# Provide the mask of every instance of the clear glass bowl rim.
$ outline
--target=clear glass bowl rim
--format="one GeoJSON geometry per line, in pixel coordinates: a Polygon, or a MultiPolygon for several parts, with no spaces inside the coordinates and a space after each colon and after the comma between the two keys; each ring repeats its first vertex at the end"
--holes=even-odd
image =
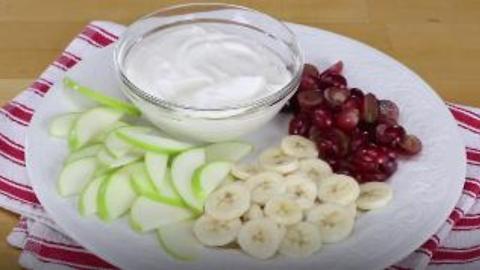
{"type": "Polygon", "coordinates": [[[133,22],[125,31],[115,45],[114,50],[114,65],[116,70],[119,75],[121,80],[135,96],[151,104],[170,110],[177,111],[176,110],[193,112],[197,111],[204,112],[220,112],[240,110],[243,112],[253,110],[274,104],[282,100],[296,90],[300,80],[303,69],[304,60],[304,56],[298,41],[295,35],[284,23],[269,15],[251,8],[234,4],[218,3],[207,3],[198,2],[192,3],[173,5],[163,8],[157,10],[141,17],[133,22]],[[164,13],[172,10],[193,7],[200,7],[202,6],[219,7],[224,7],[233,9],[237,9],[263,16],[268,18],[277,24],[290,35],[291,41],[288,47],[294,56],[295,61],[294,66],[293,75],[291,79],[285,86],[271,94],[251,102],[242,103],[229,106],[210,108],[200,108],[193,106],[181,104],[165,100],[149,94],[139,88],[128,79],[121,64],[126,55],[121,54],[121,49],[124,44],[126,35],[130,29],[130,26],[134,26],[137,23],[161,13],[164,13]]]}

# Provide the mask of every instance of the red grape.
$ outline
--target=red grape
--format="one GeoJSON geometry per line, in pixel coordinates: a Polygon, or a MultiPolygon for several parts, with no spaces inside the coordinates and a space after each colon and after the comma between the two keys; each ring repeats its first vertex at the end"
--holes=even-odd
{"type": "Polygon", "coordinates": [[[399,115],[399,110],[396,104],[393,102],[389,100],[380,100],[379,103],[379,109],[378,118],[379,122],[384,122],[395,123],[398,121],[399,115]]]}
{"type": "Polygon", "coordinates": [[[304,114],[300,114],[294,117],[293,117],[289,124],[289,134],[293,135],[297,135],[306,136],[308,133],[310,126],[310,122],[308,117],[304,114]]]}
{"type": "Polygon", "coordinates": [[[334,157],[338,156],[339,150],[337,144],[334,142],[325,138],[317,138],[316,145],[319,152],[320,157],[325,159],[334,157]]]}
{"type": "Polygon", "coordinates": [[[314,65],[307,63],[303,65],[305,66],[304,67],[303,70],[302,77],[308,76],[309,77],[320,77],[320,74],[318,70],[314,65]]]}
{"type": "Polygon", "coordinates": [[[399,125],[378,124],[380,125],[377,125],[375,134],[376,142],[380,144],[389,146],[394,147],[400,143],[403,139],[406,133],[403,127],[399,125]]]}
{"type": "Polygon", "coordinates": [[[360,183],[371,182],[381,182],[385,181],[389,177],[387,174],[383,173],[366,173],[362,174],[359,174],[356,178],[360,183]]]}
{"type": "Polygon", "coordinates": [[[377,120],[378,112],[378,103],[376,98],[373,94],[369,93],[369,94],[365,95],[363,99],[362,109],[361,111],[362,115],[362,120],[366,122],[367,123],[373,123],[377,120]]]}
{"type": "Polygon", "coordinates": [[[300,92],[306,91],[310,91],[314,90],[318,88],[316,82],[314,78],[309,76],[302,76],[298,90],[300,92]]]}
{"type": "Polygon", "coordinates": [[[336,74],[328,74],[320,77],[320,78],[317,82],[318,87],[319,85],[319,89],[323,84],[323,86],[327,86],[329,85],[334,87],[345,88],[347,87],[347,80],[342,75],[336,74]]]}
{"type": "Polygon", "coordinates": [[[339,61],[337,62],[328,68],[323,72],[322,72],[320,76],[322,76],[328,74],[340,74],[343,70],[343,62],[341,61],[339,61]]]}
{"type": "Polygon", "coordinates": [[[355,109],[347,109],[340,112],[340,113],[336,115],[335,120],[335,125],[342,130],[347,132],[351,131],[357,127],[359,120],[359,113],[358,109],[353,108],[355,109]]]}
{"type": "Polygon", "coordinates": [[[352,151],[356,151],[359,148],[369,143],[369,133],[366,131],[358,129],[356,129],[352,134],[351,136],[351,140],[350,147],[352,151]]]}
{"type": "Polygon", "coordinates": [[[350,94],[349,90],[345,88],[332,87],[327,89],[324,92],[324,96],[327,103],[332,107],[336,107],[341,105],[348,99],[350,94]]]}
{"type": "Polygon", "coordinates": [[[422,150],[422,144],[419,138],[413,135],[406,135],[400,143],[399,146],[401,150],[401,153],[407,155],[414,155],[418,153],[422,150]]]}
{"type": "Polygon", "coordinates": [[[318,108],[313,111],[313,114],[312,119],[315,126],[319,129],[323,129],[330,128],[333,124],[333,118],[332,114],[328,111],[324,109],[320,108],[318,108]]]}
{"type": "Polygon", "coordinates": [[[331,128],[333,129],[326,130],[323,134],[322,136],[327,139],[333,142],[337,145],[338,149],[337,157],[343,157],[347,155],[349,151],[350,138],[342,131],[341,130],[336,128],[331,128]]]}
{"type": "Polygon", "coordinates": [[[322,104],[324,98],[322,93],[319,91],[304,91],[306,92],[301,92],[297,94],[297,99],[299,106],[302,111],[309,111],[313,109],[319,105],[322,104]]]}
{"type": "Polygon", "coordinates": [[[364,95],[363,91],[361,89],[355,88],[351,88],[350,90],[351,96],[352,98],[359,99],[359,100],[363,99],[364,95]]]}

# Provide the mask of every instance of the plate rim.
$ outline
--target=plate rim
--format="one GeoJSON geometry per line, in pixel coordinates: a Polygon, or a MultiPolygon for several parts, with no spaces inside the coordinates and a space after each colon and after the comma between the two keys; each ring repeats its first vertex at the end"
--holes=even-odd
{"type": "MultiPolygon", "coordinates": [[[[323,29],[295,23],[286,22],[287,26],[296,34],[295,28],[302,29],[311,32],[323,32],[336,38],[345,40],[349,43],[366,48],[372,52],[397,64],[397,66],[428,88],[431,95],[444,104],[444,102],[433,88],[417,74],[401,62],[389,55],[367,44],[349,37],[345,36],[323,29]]],[[[66,228],[62,224],[55,221],[59,228],[68,233],[71,238],[78,242],[87,249],[103,259],[116,266],[121,268],[121,265],[115,264],[118,262],[115,258],[111,258],[102,252],[93,252],[98,250],[95,246],[78,239],[77,234],[66,228]]],[[[409,251],[405,250],[405,254],[398,255],[397,258],[404,258],[410,254],[433,235],[437,232],[440,227],[444,224],[450,214],[451,210],[449,210],[442,219],[438,218],[437,227],[431,229],[432,233],[427,236],[416,237],[417,241],[411,241],[413,247],[409,251]]],[[[448,204],[453,206],[448,209],[454,209],[463,189],[463,185],[459,184],[456,191],[455,202],[451,202],[448,204]]],[[[29,164],[30,164],[28,157],[30,155],[26,154],[26,167],[28,179],[33,179],[29,164]]],[[[47,213],[51,216],[51,213],[55,211],[44,205],[44,200],[41,195],[37,197],[47,213]]],[[[31,128],[26,131],[25,148],[26,153],[29,153],[29,140],[28,140],[31,128]]],[[[30,181],[33,189],[38,195],[38,181],[30,181]]],[[[466,176],[466,154],[464,150],[462,155],[464,167],[463,168],[464,173],[466,176]]],[[[386,261],[386,266],[389,266],[399,261],[393,258],[386,261]]],[[[38,120],[38,114],[34,114],[30,127],[38,120]]],[[[450,122],[455,123],[455,119],[451,113],[448,113],[450,122]]],[[[455,131],[457,137],[461,138],[460,131],[456,128],[455,131]]],[[[58,87],[58,83],[53,86],[53,90],[58,87]]],[[[460,139],[463,148],[465,147],[463,140],[460,139]]],[[[448,109],[445,104],[444,109],[448,111],[448,109]]],[[[69,74],[70,71],[66,71],[65,75],[69,74]]],[[[108,47],[105,47],[100,50],[104,50],[108,47]]],[[[461,182],[464,183],[464,177],[461,182]]],[[[37,111],[41,109],[37,107],[37,111]]],[[[114,44],[109,46],[114,46],[114,44]]]]}

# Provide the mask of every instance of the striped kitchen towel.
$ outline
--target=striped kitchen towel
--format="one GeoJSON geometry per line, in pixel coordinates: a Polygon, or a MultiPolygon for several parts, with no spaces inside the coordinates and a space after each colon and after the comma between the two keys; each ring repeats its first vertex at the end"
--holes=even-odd
{"type": "MultiPolygon", "coordinates": [[[[120,25],[108,22],[92,22],[70,43],[66,49],[29,88],[0,109],[0,206],[13,212],[19,213],[22,217],[7,239],[10,244],[23,250],[20,257],[20,265],[28,269],[114,269],[115,267],[86,250],[62,232],[48,216],[43,209],[29,184],[25,167],[24,141],[27,128],[36,108],[41,105],[42,98],[52,86],[63,78],[64,73],[84,58],[115,41],[125,28],[120,25]]],[[[452,104],[447,105],[457,121],[467,147],[468,170],[462,195],[450,216],[438,231],[425,243],[409,256],[389,269],[480,269],[480,109],[452,104]]]]}

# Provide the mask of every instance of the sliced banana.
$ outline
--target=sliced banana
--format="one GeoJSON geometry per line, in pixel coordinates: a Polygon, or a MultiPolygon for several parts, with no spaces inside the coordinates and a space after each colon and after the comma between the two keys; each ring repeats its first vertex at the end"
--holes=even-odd
{"type": "Polygon", "coordinates": [[[242,219],[244,222],[256,219],[262,218],[264,217],[264,213],[260,205],[256,204],[252,204],[248,210],[242,217],[242,219]]]}
{"type": "Polygon", "coordinates": [[[356,202],[359,209],[366,210],[372,210],[384,207],[391,201],[393,197],[393,193],[392,189],[388,184],[381,182],[371,182],[360,185],[360,194],[356,202]]]}
{"type": "Polygon", "coordinates": [[[281,238],[282,240],[285,235],[287,230],[287,226],[279,224],[277,224],[277,228],[279,229],[280,240],[281,238]]]}
{"type": "Polygon", "coordinates": [[[228,220],[240,217],[249,209],[250,205],[250,193],[248,189],[243,184],[239,183],[231,183],[233,184],[226,185],[211,193],[208,197],[205,203],[205,212],[213,217],[217,219],[224,220],[228,220]]]}
{"type": "Polygon", "coordinates": [[[310,140],[298,135],[291,135],[283,138],[281,142],[281,148],[284,153],[291,156],[298,158],[314,158],[318,157],[318,151],[315,144],[310,140]]]}
{"type": "Polygon", "coordinates": [[[323,202],[336,203],[341,205],[346,206],[354,202],[358,198],[360,191],[359,186],[355,179],[345,175],[335,174],[321,180],[318,184],[318,198],[323,202]]]}
{"type": "Polygon", "coordinates": [[[275,171],[282,174],[287,174],[293,172],[299,168],[299,164],[298,160],[294,157],[286,155],[280,148],[271,148],[264,151],[259,157],[259,162],[261,166],[268,170],[275,171]]]}
{"type": "Polygon", "coordinates": [[[231,174],[235,177],[242,180],[246,180],[254,175],[259,173],[260,171],[257,165],[253,164],[234,164],[231,170],[231,174]]]}
{"type": "Polygon", "coordinates": [[[358,214],[357,207],[356,203],[352,203],[346,206],[343,207],[348,210],[351,216],[355,217],[356,219],[358,214]]]}
{"type": "Polygon", "coordinates": [[[307,222],[317,225],[324,243],[333,243],[338,242],[348,237],[351,233],[353,229],[354,225],[354,218],[349,211],[345,208],[339,205],[327,203],[323,203],[313,208],[308,212],[307,217],[307,222]]]}
{"type": "Polygon", "coordinates": [[[292,257],[303,258],[307,257],[311,255],[320,249],[322,245],[322,241],[320,233],[318,227],[310,223],[305,222],[301,222],[288,227],[279,248],[279,253],[292,257]]]}
{"type": "Polygon", "coordinates": [[[293,200],[285,196],[278,196],[274,197],[267,202],[264,209],[265,215],[273,220],[277,223],[283,225],[291,225],[300,222],[303,216],[302,210],[298,204],[293,200]]]}
{"type": "Polygon", "coordinates": [[[219,220],[212,217],[208,215],[203,215],[195,221],[193,229],[195,235],[199,241],[203,244],[207,246],[222,246],[230,243],[235,240],[242,225],[241,221],[238,218],[230,220],[219,220]]]}
{"type": "Polygon", "coordinates": [[[263,172],[252,177],[247,180],[245,184],[249,189],[251,193],[251,198],[253,202],[263,205],[271,198],[274,196],[279,195],[284,193],[286,189],[285,180],[282,175],[274,172],[263,172]]]}
{"type": "Polygon", "coordinates": [[[315,183],[307,177],[303,175],[299,174],[293,174],[285,177],[286,192],[286,196],[293,200],[303,209],[308,209],[312,207],[317,196],[317,187],[315,183]]]}
{"type": "Polygon", "coordinates": [[[316,182],[320,181],[322,179],[331,175],[332,174],[332,170],[329,164],[322,160],[317,158],[312,158],[314,159],[304,159],[300,160],[300,171],[301,171],[306,174],[309,178],[316,182]]]}
{"type": "Polygon", "coordinates": [[[279,247],[281,240],[281,233],[277,225],[272,219],[266,218],[250,220],[242,226],[238,235],[237,241],[243,251],[251,256],[261,259],[267,259],[275,255],[279,247]]]}

